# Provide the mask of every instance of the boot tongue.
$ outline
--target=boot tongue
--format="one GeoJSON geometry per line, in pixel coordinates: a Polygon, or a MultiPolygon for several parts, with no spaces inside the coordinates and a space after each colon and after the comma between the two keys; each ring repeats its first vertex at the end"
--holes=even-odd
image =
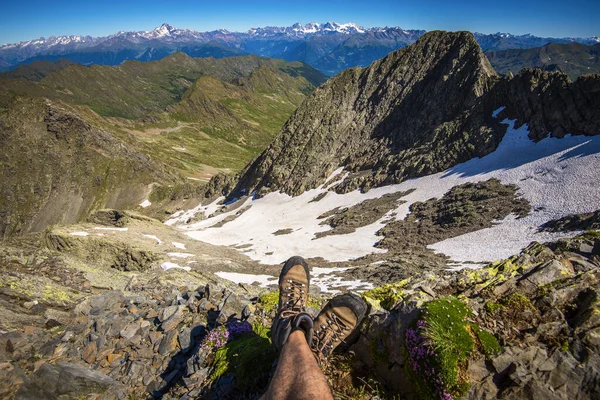
{"type": "Polygon", "coordinates": [[[314,325],[313,323],[313,319],[311,315],[307,313],[300,313],[294,318],[293,325],[293,330],[301,330],[304,332],[309,348],[312,344],[313,336],[313,329],[314,325]]]}

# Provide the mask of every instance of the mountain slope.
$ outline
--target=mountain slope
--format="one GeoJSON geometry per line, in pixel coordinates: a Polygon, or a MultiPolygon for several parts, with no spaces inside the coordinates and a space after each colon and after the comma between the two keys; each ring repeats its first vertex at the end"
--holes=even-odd
{"type": "Polygon", "coordinates": [[[0,237],[39,231],[52,224],[76,222],[86,217],[90,211],[106,207],[132,207],[146,199],[154,183],[179,182],[183,177],[152,160],[146,155],[132,149],[113,135],[90,124],[74,111],[42,99],[18,98],[0,113],[0,133],[3,149],[0,153],[0,173],[2,180],[0,191],[0,237]]]}
{"type": "Polygon", "coordinates": [[[117,67],[70,65],[46,76],[37,83],[20,79],[2,79],[0,89],[0,104],[6,104],[13,94],[27,94],[63,100],[71,103],[86,105],[103,116],[115,116],[127,118],[139,118],[153,112],[163,111],[168,105],[176,103],[197,78],[202,75],[211,75],[228,82],[233,82],[240,78],[245,77],[262,65],[270,65],[288,70],[298,69],[296,74],[301,75],[306,71],[310,72],[307,76],[311,83],[316,86],[324,81],[325,77],[304,64],[289,65],[277,60],[270,60],[252,56],[231,57],[226,59],[192,58],[182,53],[176,53],[159,61],[148,63],[131,61],[117,67]]]}
{"type": "Polygon", "coordinates": [[[311,63],[316,68],[325,73],[332,76],[349,67],[366,67],[372,62],[381,58],[393,51],[402,48],[415,42],[418,37],[425,33],[425,31],[411,31],[408,35],[407,31],[395,29],[386,29],[384,30],[374,30],[366,32],[362,34],[356,34],[347,39],[329,53],[311,63]]]}
{"type": "Polygon", "coordinates": [[[157,211],[171,201],[203,195],[202,185],[219,172],[236,172],[263,150],[301,102],[325,77],[308,65],[246,56],[223,59],[193,59],[181,52],[156,62],[128,62],[118,67],[53,64],[42,62],[7,73],[17,77],[0,79],[0,103],[5,107],[0,118],[4,146],[0,156],[3,184],[0,190],[0,237],[42,230],[49,224],[78,222],[92,211],[104,207],[134,207],[151,197],[157,211]]]}
{"type": "Polygon", "coordinates": [[[264,193],[275,190],[295,195],[318,186],[337,168],[343,166],[350,175],[333,190],[343,192],[400,182],[408,178],[439,172],[461,162],[488,154],[496,148],[507,128],[491,115],[496,108],[507,106],[504,116],[530,123],[531,139],[539,140],[551,133],[558,138],[566,133],[593,134],[600,132],[598,89],[599,77],[583,78],[572,84],[564,74],[550,74],[527,70],[512,79],[499,79],[471,33],[430,32],[422,37],[413,45],[395,52],[365,69],[351,69],[335,77],[319,88],[302,104],[270,146],[244,173],[235,192],[230,196],[238,196],[243,190],[264,193]]]}
{"type": "Polygon", "coordinates": [[[589,46],[578,43],[561,44],[551,43],[542,47],[529,49],[495,50],[486,52],[486,55],[497,72],[504,75],[509,72],[516,73],[527,67],[534,68],[539,68],[549,71],[561,71],[567,74],[573,80],[583,74],[600,73],[600,44],[589,46]]]}
{"type": "Polygon", "coordinates": [[[0,78],[21,78],[33,81],[39,81],[47,75],[53,72],[72,64],[72,62],[64,58],[54,62],[45,60],[39,61],[35,61],[30,64],[22,64],[10,71],[0,73],[0,78]]]}
{"type": "MultiPolygon", "coordinates": [[[[370,169],[378,170],[373,175],[384,179],[387,170],[393,171],[396,180],[445,168],[457,160],[465,160],[492,150],[495,144],[494,139],[478,133],[484,117],[466,112],[491,84],[496,75],[470,33],[463,32],[454,34],[433,32],[423,36],[416,44],[393,53],[363,70],[357,68],[345,71],[316,90],[299,108],[272,144],[249,168],[240,181],[239,189],[281,190],[291,194],[299,194],[322,183],[334,170],[343,165],[353,172],[370,169]],[[454,158],[444,155],[447,151],[444,143],[457,140],[454,158]],[[473,119],[480,123],[472,137],[463,134],[473,119]],[[437,151],[439,156],[434,156],[433,151],[437,151]]],[[[366,187],[365,176],[358,174],[350,180],[366,187]]]]}

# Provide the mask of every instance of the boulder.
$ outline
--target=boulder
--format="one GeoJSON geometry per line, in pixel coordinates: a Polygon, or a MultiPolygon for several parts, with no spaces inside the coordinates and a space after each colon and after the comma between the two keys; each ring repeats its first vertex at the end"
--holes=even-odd
{"type": "Polygon", "coordinates": [[[31,375],[19,390],[16,395],[16,400],[52,399],[75,398],[86,398],[90,396],[96,396],[110,392],[116,394],[124,391],[124,387],[115,380],[101,373],[78,364],[66,363],[62,363],[56,365],[44,364],[39,368],[35,374],[31,375]]]}

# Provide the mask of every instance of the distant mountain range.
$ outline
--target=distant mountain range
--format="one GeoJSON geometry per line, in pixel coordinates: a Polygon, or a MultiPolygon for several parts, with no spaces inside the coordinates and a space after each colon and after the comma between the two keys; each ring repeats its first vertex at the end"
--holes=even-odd
{"type": "MultiPolygon", "coordinates": [[[[0,46],[0,70],[10,70],[22,64],[28,64],[38,60],[56,61],[64,58],[74,62],[86,65],[96,64],[117,65],[127,60],[152,61],[180,51],[194,57],[209,57],[221,58],[230,56],[251,54],[290,61],[303,61],[328,75],[333,75],[347,68],[358,66],[363,67],[393,51],[413,43],[424,34],[425,30],[405,30],[398,27],[364,28],[353,23],[341,24],[330,22],[326,23],[295,24],[289,27],[275,27],[253,28],[246,32],[230,32],[226,30],[217,30],[209,32],[199,32],[187,29],[177,29],[168,24],[164,24],[151,31],[121,32],[106,37],[76,36],[65,36],[44,38],[0,46]]],[[[527,49],[542,46],[549,43],[568,43],[597,44],[600,39],[596,37],[584,38],[543,38],[530,35],[514,35],[505,33],[487,34],[476,33],[475,37],[483,50],[527,49]]]]}
{"type": "Polygon", "coordinates": [[[600,43],[590,46],[585,45],[578,43],[570,43],[566,44],[558,43],[550,43],[540,47],[529,49],[489,50],[485,53],[497,72],[503,75],[511,72],[515,74],[526,67],[533,68],[539,68],[545,71],[561,71],[567,74],[573,81],[580,75],[588,73],[600,73],[600,43]]]}

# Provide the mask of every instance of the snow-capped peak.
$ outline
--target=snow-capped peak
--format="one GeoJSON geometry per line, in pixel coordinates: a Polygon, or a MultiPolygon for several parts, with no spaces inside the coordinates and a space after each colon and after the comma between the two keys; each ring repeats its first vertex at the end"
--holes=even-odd
{"type": "Polygon", "coordinates": [[[298,36],[317,34],[330,33],[334,32],[347,34],[360,33],[364,33],[366,30],[355,23],[347,23],[341,24],[334,22],[329,22],[322,24],[311,22],[304,25],[296,23],[289,27],[275,27],[253,28],[248,31],[248,34],[252,35],[263,36],[271,34],[280,34],[298,36]]]}
{"type": "Polygon", "coordinates": [[[151,33],[153,37],[154,38],[158,38],[168,36],[170,36],[176,29],[170,25],[166,23],[164,23],[159,27],[154,29],[151,33]]]}

